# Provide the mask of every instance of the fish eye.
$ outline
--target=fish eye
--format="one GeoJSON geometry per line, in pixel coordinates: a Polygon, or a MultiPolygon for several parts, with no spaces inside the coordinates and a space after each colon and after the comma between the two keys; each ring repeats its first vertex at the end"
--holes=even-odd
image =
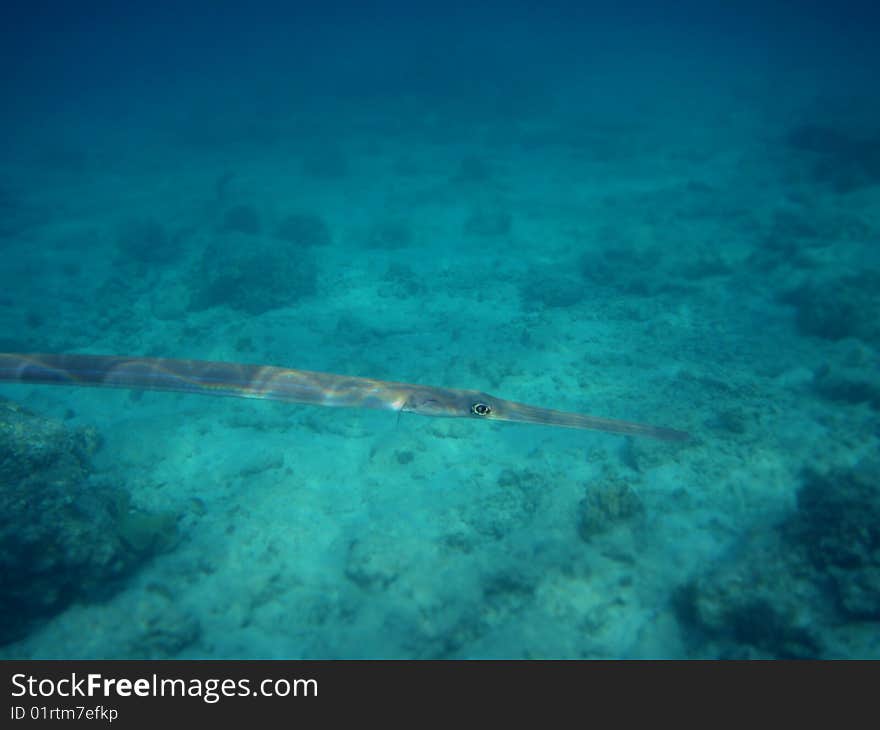
{"type": "Polygon", "coordinates": [[[483,417],[491,414],[492,410],[491,406],[485,403],[480,402],[476,402],[471,405],[471,413],[474,415],[483,417]]]}

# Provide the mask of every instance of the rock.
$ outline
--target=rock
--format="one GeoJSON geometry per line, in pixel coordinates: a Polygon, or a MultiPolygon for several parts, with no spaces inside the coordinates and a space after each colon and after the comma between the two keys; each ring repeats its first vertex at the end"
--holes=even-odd
{"type": "Polygon", "coordinates": [[[8,401],[0,401],[0,644],[23,636],[36,622],[57,613],[73,602],[104,599],[118,588],[122,580],[153,555],[171,546],[176,538],[176,514],[148,513],[134,507],[126,490],[96,483],[92,478],[89,457],[99,441],[92,430],[70,430],[58,422],[40,417],[8,401]]]}
{"type": "Polygon", "coordinates": [[[809,470],[798,493],[798,516],[785,526],[787,538],[800,545],[808,555],[814,567],[830,581],[839,608],[849,619],[880,621],[880,461],[865,461],[850,469],[837,469],[824,474],[809,470]]]}
{"type": "Polygon", "coordinates": [[[578,532],[581,538],[586,541],[621,524],[628,522],[644,513],[644,506],[634,489],[625,481],[619,478],[611,477],[598,482],[587,484],[585,497],[579,502],[578,513],[578,532]]]}
{"type": "Polygon", "coordinates": [[[825,474],[807,471],[797,497],[797,510],[774,529],[748,537],[732,554],[677,590],[674,601],[677,617],[697,656],[739,658],[865,658],[851,640],[854,630],[866,622],[880,622],[880,462],[868,460],[850,468],[832,470],[825,474]]]}
{"type": "Polygon", "coordinates": [[[192,292],[190,307],[196,311],[223,305],[249,314],[260,314],[275,308],[291,306],[301,299],[314,293],[316,288],[317,268],[313,258],[297,246],[291,250],[276,242],[239,234],[227,234],[218,237],[206,248],[200,265],[192,273],[192,292]]]}

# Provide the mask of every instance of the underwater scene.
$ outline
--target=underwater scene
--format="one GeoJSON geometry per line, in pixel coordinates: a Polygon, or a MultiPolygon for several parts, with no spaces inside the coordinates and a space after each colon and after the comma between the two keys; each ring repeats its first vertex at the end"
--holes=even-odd
{"type": "Polygon", "coordinates": [[[0,659],[605,659],[880,658],[880,177],[879,10],[858,2],[250,2],[5,2],[0,13],[0,592],[0,659]]]}

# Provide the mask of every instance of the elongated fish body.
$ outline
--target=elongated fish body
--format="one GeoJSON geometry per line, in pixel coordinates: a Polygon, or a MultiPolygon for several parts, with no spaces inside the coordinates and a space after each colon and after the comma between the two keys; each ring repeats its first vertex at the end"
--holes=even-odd
{"type": "Polygon", "coordinates": [[[479,391],[452,389],[269,366],[190,360],[71,354],[0,353],[0,382],[123,388],[205,394],[290,402],[335,407],[354,407],[409,412],[427,416],[527,423],[649,437],[669,441],[682,441],[690,437],[685,432],[663,427],[565,412],[504,400],[479,391]]]}

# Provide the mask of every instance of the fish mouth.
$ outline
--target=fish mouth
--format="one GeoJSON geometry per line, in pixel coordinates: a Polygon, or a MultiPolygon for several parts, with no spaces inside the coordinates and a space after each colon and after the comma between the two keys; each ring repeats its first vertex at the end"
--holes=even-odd
{"type": "Polygon", "coordinates": [[[689,440],[690,435],[686,432],[666,427],[622,420],[605,418],[544,408],[508,401],[493,399],[493,410],[487,417],[494,420],[535,424],[586,430],[592,430],[627,435],[642,436],[665,441],[680,442],[689,440]]]}

